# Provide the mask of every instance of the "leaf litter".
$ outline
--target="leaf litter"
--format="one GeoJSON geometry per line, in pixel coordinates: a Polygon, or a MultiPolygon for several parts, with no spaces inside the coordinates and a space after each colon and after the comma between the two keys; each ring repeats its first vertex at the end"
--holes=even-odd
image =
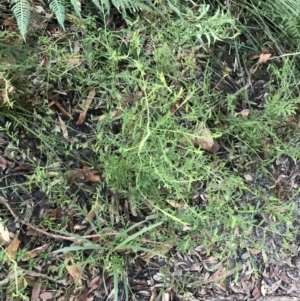
{"type": "MultiPolygon", "coordinates": [[[[101,168],[88,167],[85,163],[86,157],[78,153],[67,159],[68,165],[63,174],[54,185],[63,185],[68,197],[76,194],[78,204],[84,207],[85,217],[77,218],[75,209],[65,208],[55,208],[42,188],[36,187],[32,190],[18,189],[18,199],[34,198],[35,207],[40,209],[39,214],[30,216],[29,220],[19,218],[17,214],[19,207],[10,184],[5,189],[6,198],[0,197],[4,206],[14,219],[10,224],[13,229],[12,234],[1,224],[0,234],[4,242],[4,247],[9,257],[8,261],[13,261],[21,247],[28,249],[22,256],[22,261],[26,262],[47,252],[47,260],[42,260],[34,267],[35,271],[20,267],[23,279],[30,283],[34,282],[31,299],[64,300],[125,300],[124,285],[127,285],[122,277],[117,278],[120,293],[116,294],[113,276],[105,269],[98,269],[93,263],[82,265],[75,259],[73,250],[79,249],[89,240],[100,245],[91,244],[91,250],[84,255],[86,259],[97,255],[101,244],[113,245],[112,240],[119,236],[124,239],[118,226],[123,218],[123,211],[129,225],[139,221],[140,209],[136,207],[133,200],[126,200],[126,190],[123,195],[109,190],[106,186],[100,192],[95,185],[101,183],[101,168]],[[77,227],[91,221],[99,222],[105,228],[106,220],[101,217],[101,208],[92,208],[94,195],[102,195],[109,200],[110,223],[115,226],[116,231],[111,231],[107,227],[107,239],[96,233],[92,227],[77,227]],[[60,223],[63,215],[71,220],[68,227],[73,236],[53,232],[45,226],[42,228],[35,226],[35,221],[44,216],[43,211],[50,213],[47,217],[52,216],[54,223],[60,223]],[[62,280],[48,275],[59,275],[57,264],[63,260],[68,273],[62,280]],[[34,243],[24,235],[24,227],[33,230],[37,239],[34,243]],[[57,254],[51,250],[64,247],[71,248],[69,253],[57,254]],[[61,285],[73,288],[68,295],[61,291],[61,285]],[[40,284],[41,279],[50,281],[45,285],[40,284]],[[52,282],[60,285],[53,287],[52,282]],[[79,287],[72,287],[76,283],[79,287]]],[[[182,254],[171,240],[160,244],[147,235],[141,239],[145,248],[144,252],[137,252],[122,267],[126,275],[126,280],[133,294],[141,300],[155,300],[159,295],[161,300],[224,300],[266,300],[271,301],[298,300],[300,288],[299,281],[298,245],[286,245],[285,250],[294,250],[293,253],[270,254],[262,249],[245,247],[238,250],[239,254],[234,261],[229,259],[221,260],[212,254],[219,250],[206,250],[204,246],[191,247],[182,254]],[[184,282],[184,292],[176,285],[178,281],[184,282]],[[153,244],[149,253],[146,248],[148,243],[153,244]],[[164,256],[157,256],[156,252],[164,256]]],[[[75,134],[90,133],[88,128],[75,128],[86,123],[97,91],[92,88],[82,105],[82,109],[76,117],[65,109],[63,103],[52,101],[49,105],[56,114],[62,137],[69,143],[71,138],[82,139],[75,134]],[[71,125],[68,119],[78,120],[71,125]]],[[[292,160],[290,156],[283,156],[275,162],[274,170],[278,177],[274,188],[264,192],[270,193],[275,190],[276,197],[282,198],[286,190],[299,188],[298,172],[300,163],[292,160]]],[[[195,147],[215,155],[220,150],[214,148],[216,141],[208,126],[201,120],[184,139],[184,144],[192,142],[195,147]]],[[[1,146],[2,170],[7,172],[3,177],[8,177],[10,183],[19,184],[25,183],[23,175],[33,173],[25,164],[23,169],[17,167],[23,166],[19,155],[13,152],[8,156],[1,146]],[[21,174],[14,175],[14,169],[21,174]]],[[[222,82],[220,74],[216,72],[213,84],[215,89],[219,91],[235,89],[238,85],[227,80],[222,82]]],[[[151,218],[156,217],[156,210],[149,200],[145,200],[146,205],[142,213],[151,226],[151,218]]],[[[271,53],[262,53],[257,57],[258,61],[249,71],[253,74],[258,72],[259,65],[266,63],[271,59],[271,53]]],[[[93,117],[95,121],[119,117],[122,111],[118,108],[93,117]]],[[[0,283],[5,285],[17,276],[17,272],[11,269],[12,264],[2,267],[6,276],[0,283]]],[[[276,245],[288,244],[278,237],[270,236],[267,241],[267,249],[271,250],[276,249],[276,245]]],[[[165,202],[178,211],[184,210],[184,200],[175,200],[167,197],[165,202]]],[[[203,202],[209,190],[215,187],[215,183],[207,183],[197,197],[199,202],[203,202]]],[[[250,110],[237,103],[237,114],[244,118],[249,118],[250,110]]],[[[250,183],[257,184],[257,175],[246,172],[243,177],[250,183]]],[[[250,196],[244,195],[242,202],[253,205],[254,200],[250,196]]],[[[264,234],[261,230],[251,233],[253,240],[258,239],[264,234]]],[[[270,224],[275,221],[270,217],[263,217],[258,223],[264,222],[270,224]]],[[[117,251],[127,257],[126,250],[122,245],[117,251]]],[[[180,103],[172,113],[184,112],[180,103]]],[[[69,68],[81,62],[69,60],[69,68]]],[[[49,171],[56,177],[60,171],[49,171]]],[[[187,232],[191,230],[192,226],[185,226],[187,232]]],[[[33,156],[41,155],[36,151],[33,156]]],[[[229,149],[221,148],[225,153],[229,149]]],[[[28,156],[25,161],[31,162],[28,156]]],[[[229,100],[224,98],[224,104],[229,100]]],[[[233,147],[239,147],[237,142],[233,147]]],[[[138,233],[144,228],[138,228],[138,233]]],[[[253,106],[260,106],[254,102],[253,106]]],[[[295,202],[300,202],[296,197],[295,202]]],[[[189,72],[185,70],[183,75],[189,72]]]]}

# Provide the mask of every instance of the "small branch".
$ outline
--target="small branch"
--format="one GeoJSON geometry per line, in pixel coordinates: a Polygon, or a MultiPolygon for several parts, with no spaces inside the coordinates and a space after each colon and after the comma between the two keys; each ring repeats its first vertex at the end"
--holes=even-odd
{"type": "MultiPolygon", "coordinates": [[[[18,217],[11,207],[8,201],[8,200],[1,196],[0,195],[0,199],[5,205],[10,212],[12,216],[22,224],[25,225],[34,230],[49,237],[57,239],[61,239],[71,241],[75,241],[79,239],[76,237],[60,235],[52,233],[49,232],[41,228],[39,228],[24,220],[18,217]]],[[[85,239],[96,238],[108,236],[114,236],[120,234],[116,232],[108,232],[110,233],[96,234],[95,234],[83,236],[80,238],[85,239]]]]}
{"type": "Polygon", "coordinates": [[[290,56],[295,56],[300,54],[300,52],[296,52],[294,53],[289,53],[278,56],[275,56],[268,59],[269,60],[280,58],[290,56]]]}

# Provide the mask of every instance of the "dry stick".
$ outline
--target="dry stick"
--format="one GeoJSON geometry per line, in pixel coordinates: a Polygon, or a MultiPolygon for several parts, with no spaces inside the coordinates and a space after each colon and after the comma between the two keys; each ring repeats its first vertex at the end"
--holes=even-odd
{"type": "Polygon", "coordinates": [[[270,60],[284,57],[291,56],[299,55],[300,53],[300,52],[296,52],[294,53],[290,53],[284,54],[277,56],[272,57],[267,60],[270,60]]]}
{"type": "MultiPolygon", "coordinates": [[[[75,241],[79,239],[76,237],[67,236],[59,235],[52,233],[48,232],[45,230],[41,228],[36,227],[30,223],[18,217],[11,207],[8,201],[8,200],[1,196],[0,195],[0,199],[5,205],[10,212],[12,216],[16,219],[21,223],[27,226],[36,231],[45,235],[53,238],[66,240],[71,241],[75,241]]],[[[111,236],[119,234],[120,233],[113,232],[109,232],[111,233],[97,234],[83,236],[80,238],[84,239],[97,238],[107,236],[111,236]]]]}

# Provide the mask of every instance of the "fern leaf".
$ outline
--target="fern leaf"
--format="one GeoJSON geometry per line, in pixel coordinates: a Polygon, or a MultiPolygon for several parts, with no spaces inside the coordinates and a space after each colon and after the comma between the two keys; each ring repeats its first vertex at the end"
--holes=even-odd
{"type": "Polygon", "coordinates": [[[112,0],[112,4],[120,11],[122,11],[122,13],[126,14],[126,9],[130,10],[131,11],[137,11],[143,9],[147,10],[151,10],[151,7],[139,0],[112,0]]]}
{"type": "MultiPolygon", "coordinates": [[[[103,11],[103,4],[102,4],[100,4],[99,0],[92,0],[92,1],[97,8],[101,11],[103,11]]],[[[103,1],[106,3],[104,3],[106,6],[107,4],[106,2],[108,2],[108,4],[109,6],[109,2],[110,1],[103,1]]]]}
{"type": "Polygon", "coordinates": [[[23,38],[25,41],[25,35],[27,31],[30,19],[30,9],[31,11],[30,3],[26,0],[15,0],[11,2],[14,4],[12,8],[12,11],[17,22],[18,27],[23,38]]]}
{"type": "Polygon", "coordinates": [[[171,3],[173,2],[169,0],[167,1],[169,8],[170,6],[170,9],[174,11],[181,19],[182,17],[182,15],[180,11],[177,6],[173,3],[171,3]]]}
{"type": "Polygon", "coordinates": [[[54,13],[61,27],[65,30],[64,24],[65,18],[65,5],[64,0],[53,0],[50,4],[50,8],[54,13]]]}
{"type": "MultiPolygon", "coordinates": [[[[106,11],[109,11],[111,7],[111,5],[110,0],[101,0],[101,6],[105,8],[106,11]]],[[[96,6],[98,7],[97,4],[96,6]]],[[[94,0],[96,1],[98,0],[94,0]]]]}
{"type": "Polygon", "coordinates": [[[81,18],[81,1],[79,0],[70,0],[71,4],[72,4],[75,11],[77,15],[81,18]]]}

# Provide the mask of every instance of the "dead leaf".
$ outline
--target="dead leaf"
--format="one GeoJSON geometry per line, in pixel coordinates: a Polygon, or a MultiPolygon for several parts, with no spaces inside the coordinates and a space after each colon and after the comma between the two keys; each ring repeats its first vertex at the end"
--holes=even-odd
{"type": "Polygon", "coordinates": [[[16,237],[15,237],[8,247],[7,249],[7,253],[10,258],[14,259],[14,254],[18,249],[20,244],[20,240],[16,237]]]}
{"type": "Polygon", "coordinates": [[[33,288],[32,287],[31,297],[30,301],[37,301],[39,300],[39,296],[41,291],[42,284],[39,280],[35,282],[33,288]]]}
{"type": "Polygon", "coordinates": [[[75,262],[70,253],[68,254],[66,254],[65,261],[64,259],[66,265],[66,269],[73,279],[80,285],[82,285],[82,281],[81,280],[87,279],[86,275],[82,272],[82,268],[80,264],[75,264],[75,262]],[[68,265],[68,262],[71,261],[72,265],[68,265]]]}
{"type": "Polygon", "coordinates": [[[251,182],[253,181],[253,179],[252,175],[248,174],[245,174],[243,175],[246,181],[251,182]]]}
{"type": "Polygon", "coordinates": [[[10,237],[9,232],[2,222],[1,218],[0,220],[0,245],[8,246],[11,241],[10,237]]]}
{"type": "Polygon", "coordinates": [[[84,220],[80,223],[84,225],[85,224],[89,223],[89,221],[94,219],[96,215],[96,214],[93,208],[92,208],[87,215],[86,219],[85,217],[84,220]]]}
{"type": "Polygon", "coordinates": [[[157,296],[157,292],[155,287],[151,288],[151,294],[149,300],[150,301],[154,301],[155,300],[157,296]]]}
{"type": "Polygon", "coordinates": [[[183,226],[182,229],[183,232],[190,231],[192,230],[192,227],[188,226],[183,226]]]}
{"type": "Polygon", "coordinates": [[[135,217],[139,216],[138,215],[137,206],[135,200],[131,199],[129,202],[131,214],[135,217]]]}
{"type": "Polygon", "coordinates": [[[261,56],[258,54],[256,54],[251,56],[250,55],[249,60],[255,60],[261,56]]]}
{"type": "Polygon", "coordinates": [[[170,296],[169,293],[163,293],[162,298],[161,300],[164,301],[169,301],[170,300],[170,296]]]}
{"type": "MultiPolygon", "coordinates": [[[[152,248],[155,252],[163,255],[169,252],[169,251],[173,246],[169,244],[164,244],[166,245],[156,245],[156,246],[152,248]]],[[[154,257],[155,256],[157,256],[157,254],[152,253],[148,252],[150,253],[144,253],[139,256],[139,257],[145,261],[146,261],[154,257]]]]}
{"type": "Polygon", "coordinates": [[[12,30],[16,28],[16,23],[14,19],[14,17],[9,17],[5,19],[2,24],[5,27],[9,27],[11,31],[12,30]]]}
{"type": "Polygon", "coordinates": [[[256,255],[261,253],[262,251],[260,249],[256,249],[248,248],[248,250],[252,255],[256,255]]]}
{"type": "MultiPolygon", "coordinates": [[[[5,77],[1,72],[0,74],[0,84],[3,88],[1,93],[0,94],[0,104],[1,106],[5,104],[10,101],[9,97],[15,90],[15,89],[5,77]]],[[[6,65],[10,65],[9,63],[3,62],[3,58],[1,62],[5,64],[6,65]]]]}
{"type": "Polygon", "coordinates": [[[113,301],[115,298],[115,290],[113,289],[109,294],[107,297],[106,301],[113,301]]]}
{"type": "Polygon", "coordinates": [[[40,294],[40,298],[43,300],[52,300],[54,298],[55,294],[53,292],[47,291],[45,292],[44,292],[40,294]]]}
{"type": "Polygon", "coordinates": [[[127,220],[129,221],[130,220],[129,209],[129,205],[128,200],[125,200],[124,207],[123,211],[124,209],[124,214],[127,220]]]}
{"type": "Polygon", "coordinates": [[[72,118],[71,114],[68,113],[57,100],[52,100],[49,104],[48,106],[49,108],[55,105],[63,115],[68,117],[68,118],[72,119],[72,118]]]}
{"type": "Polygon", "coordinates": [[[68,131],[65,123],[59,115],[58,116],[59,121],[60,125],[60,128],[64,138],[68,140],[68,131]]]}
{"type": "Polygon", "coordinates": [[[224,274],[225,268],[223,265],[223,263],[211,276],[209,279],[211,280],[218,279],[224,274]]]}
{"type": "Polygon", "coordinates": [[[85,122],[86,114],[87,112],[95,95],[95,89],[92,89],[89,93],[88,97],[86,99],[83,103],[84,111],[80,112],[80,114],[78,120],[76,124],[79,125],[83,124],[84,120],[85,122]]]}
{"type": "Polygon", "coordinates": [[[47,244],[46,244],[42,246],[29,251],[25,253],[24,258],[23,256],[22,261],[27,261],[37,256],[42,252],[46,251],[51,244],[49,243],[47,244]]]}
{"type": "Polygon", "coordinates": [[[75,281],[81,281],[79,280],[83,277],[79,275],[81,274],[81,270],[82,269],[80,265],[72,265],[70,266],[66,266],[66,268],[68,272],[72,277],[75,281]]]}
{"type": "Polygon", "coordinates": [[[180,209],[183,208],[184,204],[182,201],[176,202],[177,201],[167,199],[166,202],[173,207],[178,209],[179,207],[180,209]]]}
{"type": "Polygon", "coordinates": [[[250,110],[249,109],[245,109],[240,112],[236,113],[235,112],[235,116],[241,115],[243,118],[247,118],[249,116],[250,112],[250,110]]]}
{"type": "Polygon", "coordinates": [[[256,288],[255,286],[252,292],[252,296],[254,300],[257,300],[260,296],[261,298],[261,293],[259,287],[256,286],[256,288]]]}
{"type": "Polygon", "coordinates": [[[100,179],[99,172],[95,170],[93,170],[87,167],[83,167],[83,170],[82,168],[84,179],[85,181],[95,183],[100,181],[100,179]]]}
{"type": "Polygon", "coordinates": [[[282,186],[278,181],[275,185],[275,193],[278,199],[282,198],[281,197],[282,190],[282,186]]]}
{"type": "Polygon", "coordinates": [[[82,59],[80,58],[71,58],[67,60],[67,66],[71,66],[78,65],[82,62],[82,59]]]}
{"type": "Polygon", "coordinates": [[[38,13],[44,13],[45,11],[43,7],[39,5],[33,5],[33,10],[38,13]]]}
{"type": "Polygon", "coordinates": [[[83,180],[84,179],[84,175],[82,170],[80,169],[75,169],[73,170],[69,170],[64,173],[64,175],[65,179],[69,182],[75,179],[75,178],[83,180]]]}
{"type": "Polygon", "coordinates": [[[257,63],[259,64],[267,62],[270,58],[272,54],[270,53],[262,53],[259,58],[258,62],[257,63]]]}
{"type": "MultiPolygon", "coordinates": [[[[214,141],[212,135],[209,129],[205,126],[204,122],[200,122],[200,123],[196,128],[194,132],[194,135],[192,135],[192,141],[195,147],[198,147],[204,150],[212,153],[214,150],[213,151],[214,141]]],[[[187,139],[189,139],[188,137],[187,135],[187,139]]]]}

